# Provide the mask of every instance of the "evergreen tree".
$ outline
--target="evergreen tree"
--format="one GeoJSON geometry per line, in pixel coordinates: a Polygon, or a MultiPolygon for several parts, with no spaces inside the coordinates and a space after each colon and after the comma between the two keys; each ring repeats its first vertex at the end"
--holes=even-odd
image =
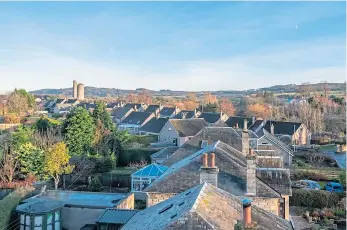
{"type": "Polygon", "coordinates": [[[84,108],[78,107],[73,112],[67,119],[65,124],[66,142],[69,148],[71,155],[79,155],[86,154],[89,150],[92,144],[94,138],[95,130],[95,125],[92,117],[88,111],[84,108]]]}
{"type": "Polygon", "coordinates": [[[96,125],[98,124],[98,121],[100,121],[104,130],[108,130],[112,132],[115,128],[115,126],[113,122],[112,121],[110,114],[107,112],[105,104],[102,102],[97,102],[96,107],[93,112],[93,115],[92,115],[96,125]]]}

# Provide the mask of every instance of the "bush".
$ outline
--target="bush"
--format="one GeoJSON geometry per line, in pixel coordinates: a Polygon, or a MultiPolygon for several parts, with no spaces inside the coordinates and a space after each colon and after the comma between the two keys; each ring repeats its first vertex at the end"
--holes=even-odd
{"type": "Polygon", "coordinates": [[[345,172],[341,172],[339,175],[339,181],[345,188],[346,186],[346,172],[344,171],[345,172]]]}
{"type": "Polygon", "coordinates": [[[6,196],[4,199],[0,200],[0,229],[9,229],[13,228],[13,225],[17,225],[17,222],[12,223],[12,226],[7,226],[11,223],[11,219],[15,213],[14,211],[16,207],[26,196],[26,195],[30,193],[32,189],[26,188],[20,188],[6,196]]]}
{"type": "Polygon", "coordinates": [[[158,151],[157,150],[149,149],[127,149],[122,153],[120,154],[118,162],[118,166],[128,166],[130,163],[134,163],[143,161],[143,160],[148,162],[149,164],[151,160],[150,156],[154,153],[158,151]]]}
{"type": "Polygon", "coordinates": [[[102,185],[100,181],[98,176],[94,176],[96,177],[93,177],[90,183],[88,188],[89,188],[90,191],[95,192],[100,192],[102,189],[102,185]]]}
{"type": "Polygon", "coordinates": [[[293,206],[304,206],[312,208],[322,208],[326,207],[327,208],[336,207],[341,199],[342,198],[346,196],[346,194],[344,193],[336,193],[318,190],[293,189],[292,193],[292,197],[290,199],[290,205],[293,206]]]}
{"type": "Polygon", "coordinates": [[[116,168],[116,157],[113,155],[104,157],[98,156],[90,158],[95,164],[95,166],[93,172],[98,173],[109,172],[116,168]]]}

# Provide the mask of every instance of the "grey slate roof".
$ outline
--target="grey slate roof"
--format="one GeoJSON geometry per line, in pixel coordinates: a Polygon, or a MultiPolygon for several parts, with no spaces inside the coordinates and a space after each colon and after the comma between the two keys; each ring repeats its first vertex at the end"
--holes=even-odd
{"type": "Polygon", "coordinates": [[[130,111],[131,111],[134,109],[130,107],[120,107],[115,109],[114,109],[111,114],[113,114],[111,115],[115,118],[113,119],[120,119],[130,111]]]}
{"type": "Polygon", "coordinates": [[[129,108],[133,108],[133,110],[136,105],[136,109],[140,109],[138,108],[142,107],[142,104],[138,103],[129,103],[125,105],[124,106],[124,107],[129,108]]]}
{"type": "Polygon", "coordinates": [[[69,104],[73,104],[77,102],[79,100],[77,99],[69,99],[64,103],[69,104]]]}
{"type": "MultiPolygon", "coordinates": [[[[258,135],[251,130],[248,130],[249,139],[250,138],[258,138],[258,135]]],[[[240,135],[238,136],[242,137],[242,131],[243,133],[242,129],[235,129],[235,131],[240,135]]]]}
{"type": "Polygon", "coordinates": [[[275,125],[274,126],[274,131],[276,135],[291,135],[289,136],[293,135],[302,124],[302,123],[293,122],[275,121],[267,121],[263,127],[266,131],[271,133],[271,124],[275,125]]]}
{"type": "Polygon", "coordinates": [[[145,111],[144,112],[154,113],[157,109],[160,109],[160,105],[149,105],[145,111]]]}
{"type": "MultiPolygon", "coordinates": [[[[177,162],[164,172],[160,177],[147,187],[145,191],[150,192],[178,193],[186,190],[200,183],[199,170],[202,164],[202,157],[203,153],[207,153],[214,152],[216,155],[216,164],[219,168],[218,181],[218,187],[226,191],[239,196],[244,195],[246,191],[246,157],[239,151],[222,142],[218,141],[196,152],[177,162]]],[[[269,185],[258,179],[256,182],[257,184],[257,195],[261,197],[280,197],[279,191],[269,185]]],[[[280,192],[284,192],[283,188],[280,192]]]]}
{"type": "Polygon", "coordinates": [[[201,116],[200,114],[199,118],[203,118],[207,123],[214,123],[218,121],[221,117],[221,114],[220,113],[204,112],[205,113],[201,113],[201,116]]]}
{"type": "MultiPolygon", "coordinates": [[[[144,229],[148,230],[175,229],[209,229],[228,230],[233,229],[238,220],[242,221],[242,199],[234,196],[210,184],[204,183],[196,186],[135,214],[122,228],[122,230],[140,230],[144,229]]],[[[252,204],[252,219],[258,223],[258,229],[263,230],[288,230],[292,229],[291,224],[287,221],[252,204]]]]}
{"type": "Polygon", "coordinates": [[[154,117],[143,126],[140,129],[140,131],[154,133],[159,134],[162,129],[168,120],[167,118],[158,118],[154,117]]]}
{"type": "Polygon", "coordinates": [[[59,201],[48,201],[50,202],[42,201],[38,201],[34,202],[28,202],[17,206],[16,211],[18,212],[34,214],[38,214],[50,212],[57,210],[63,207],[64,205],[64,203],[59,201]]]}
{"type": "Polygon", "coordinates": [[[121,122],[121,124],[125,124],[142,125],[152,114],[153,113],[139,112],[135,112],[135,111],[131,113],[121,122]]]}
{"type": "Polygon", "coordinates": [[[251,130],[255,132],[256,132],[257,129],[262,125],[263,121],[264,120],[256,120],[254,124],[252,124],[249,128],[249,130],[251,130]]]}
{"type": "Polygon", "coordinates": [[[250,127],[252,124],[252,118],[243,117],[235,116],[231,116],[233,117],[229,117],[225,122],[229,127],[235,127],[237,122],[239,128],[243,129],[244,123],[244,119],[248,120],[247,121],[247,127],[250,127]]]}
{"type": "Polygon", "coordinates": [[[170,119],[169,121],[174,127],[178,133],[180,137],[184,137],[193,136],[197,134],[200,130],[208,125],[205,121],[204,119],[194,118],[192,119],[170,119]]]}
{"type": "Polygon", "coordinates": [[[55,103],[58,104],[62,103],[65,99],[57,98],[59,99],[56,99],[55,103]]]}
{"type": "Polygon", "coordinates": [[[152,160],[153,159],[168,158],[173,153],[180,148],[176,146],[168,146],[170,147],[166,147],[155,153],[151,155],[152,160]]]}
{"type": "Polygon", "coordinates": [[[96,222],[96,223],[115,224],[124,224],[134,216],[140,210],[122,209],[107,208],[102,214],[96,222]]]}
{"type": "Polygon", "coordinates": [[[193,137],[184,144],[173,154],[163,164],[169,166],[186,157],[196,152],[201,149],[201,145],[202,141],[208,141],[209,144],[213,143],[219,140],[223,142],[240,151],[242,150],[242,141],[241,137],[233,128],[229,127],[215,127],[207,126],[202,129],[193,137]]]}
{"type": "Polygon", "coordinates": [[[218,120],[218,121],[212,124],[211,126],[214,127],[229,127],[224,121],[220,120],[218,120]]]}
{"type": "Polygon", "coordinates": [[[185,110],[180,111],[174,118],[177,119],[189,119],[194,118],[195,115],[195,111],[185,110]]]}
{"type": "Polygon", "coordinates": [[[291,195],[291,186],[290,173],[289,169],[280,168],[282,169],[274,168],[269,168],[263,169],[259,168],[258,170],[257,168],[257,178],[258,178],[265,183],[278,192],[282,194],[291,195]]]}
{"type": "Polygon", "coordinates": [[[160,115],[166,117],[167,117],[171,116],[175,113],[176,109],[175,107],[163,107],[160,111],[160,115]]]}

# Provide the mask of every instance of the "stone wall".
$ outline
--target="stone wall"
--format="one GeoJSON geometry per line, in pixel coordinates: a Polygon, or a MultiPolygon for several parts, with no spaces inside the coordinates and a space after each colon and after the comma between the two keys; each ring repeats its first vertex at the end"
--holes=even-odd
{"type": "Polygon", "coordinates": [[[279,216],[280,216],[280,209],[279,211],[280,203],[280,199],[282,198],[274,198],[258,197],[254,197],[256,198],[252,198],[252,204],[253,204],[276,215],[279,216]]]}
{"type": "Polygon", "coordinates": [[[156,204],[166,200],[176,195],[175,193],[147,193],[146,206],[147,208],[152,206],[156,204]]]}
{"type": "Polygon", "coordinates": [[[135,198],[134,200],[134,195],[132,192],[128,197],[124,199],[119,203],[117,204],[115,208],[120,209],[134,209],[135,201],[134,203],[135,198]]]}

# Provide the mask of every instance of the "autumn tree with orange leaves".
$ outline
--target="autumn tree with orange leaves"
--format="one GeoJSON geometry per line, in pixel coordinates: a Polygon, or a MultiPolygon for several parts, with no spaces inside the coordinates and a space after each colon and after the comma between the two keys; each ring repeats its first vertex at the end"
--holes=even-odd
{"type": "Polygon", "coordinates": [[[235,110],[234,106],[232,102],[226,98],[222,98],[220,101],[219,105],[220,111],[221,111],[229,116],[234,116],[235,114],[235,110]]]}
{"type": "Polygon", "coordinates": [[[247,107],[247,115],[250,116],[254,116],[258,118],[261,118],[266,119],[270,116],[271,112],[269,106],[263,104],[255,103],[257,104],[252,104],[247,107]]]}

